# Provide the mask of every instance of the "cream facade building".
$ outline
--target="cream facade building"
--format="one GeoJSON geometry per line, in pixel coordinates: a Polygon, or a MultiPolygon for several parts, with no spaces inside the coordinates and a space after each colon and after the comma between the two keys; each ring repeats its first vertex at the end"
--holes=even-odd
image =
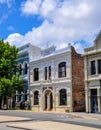
{"type": "Polygon", "coordinates": [[[33,59],[30,63],[30,94],[31,106],[32,110],[37,111],[73,111],[73,104],[75,103],[73,100],[72,81],[72,64],[71,57],[72,48],[70,44],[65,48],[60,50],[56,50],[54,46],[41,50],[41,55],[33,59]]]}
{"type": "Polygon", "coordinates": [[[84,55],[85,69],[85,92],[86,108],[86,112],[95,112],[93,113],[101,112],[101,31],[95,40],[94,43],[94,45],[90,47],[85,49],[84,51],[84,55]]]}

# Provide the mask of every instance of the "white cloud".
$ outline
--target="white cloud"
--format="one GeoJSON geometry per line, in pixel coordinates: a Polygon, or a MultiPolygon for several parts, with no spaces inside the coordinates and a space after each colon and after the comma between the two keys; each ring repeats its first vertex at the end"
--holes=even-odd
{"type": "MultiPolygon", "coordinates": [[[[44,19],[43,23],[38,27],[34,28],[34,26],[31,31],[27,32],[21,39],[23,41],[17,41],[23,43],[30,42],[35,45],[37,45],[41,47],[43,47],[47,45],[47,43],[51,44],[55,44],[57,46],[61,48],[62,44],[64,46],[68,43],[72,42],[77,41],[76,44],[72,44],[76,47],[76,49],[82,52],[84,45],[78,42],[82,40],[84,40],[85,41],[87,46],[92,45],[92,43],[94,39],[95,34],[99,32],[101,28],[101,13],[100,15],[101,9],[101,0],[91,1],[93,0],[27,0],[22,4],[21,8],[23,15],[27,15],[28,16],[33,15],[38,15],[44,19]]],[[[14,37],[12,38],[16,41],[17,40],[16,37],[14,37]]],[[[11,40],[10,42],[13,44],[13,43],[11,40]]]]}
{"type": "Polygon", "coordinates": [[[57,0],[56,1],[54,0],[44,0],[41,5],[40,12],[39,11],[40,15],[44,16],[42,17],[46,17],[46,18],[51,15],[52,12],[53,14],[56,9],[57,4],[57,0]]]}
{"type": "Polygon", "coordinates": [[[15,33],[10,35],[9,35],[7,39],[4,41],[8,41],[12,46],[12,44],[18,46],[18,47],[24,44],[23,40],[23,36],[17,33],[15,33]]]}
{"type": "Polygon", "coordinates": [[[14,27],[13,26],[9,26],[8,29],[9,31],[13,31],[14,29],[14,27]]]}
{"type": "Polygon", "coordinates": [[[34,15],[39,13],[40,6],[41,2],[41,0],[28,0],[24,3],[22,3],[21,8],[22,12],[27,15],[31,14],[34,15]]]}
{"type": "Polygon", "coordinates": [[[8,8],[10,8],[12,4],[12,2],[16,1],[14,0],[0,0],[0,4],[7,4],[8,8]]]}
{"type": "Polygon", "coordinates": [[[0,24],[5,21],[8,17],[8,15],[7,14],[3,15],[0,19],[0,24]]]}

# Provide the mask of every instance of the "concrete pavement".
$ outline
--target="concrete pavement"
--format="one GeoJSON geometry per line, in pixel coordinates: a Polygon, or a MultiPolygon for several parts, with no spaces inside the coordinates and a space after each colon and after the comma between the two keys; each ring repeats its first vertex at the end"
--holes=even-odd
{"type": "Polygon", "coordinates": [[[92,113],[78,112],[73,112],[71,113],[67,113],[71,115],[72,115],[83,118],[92,120],[96,120],[101,121],[101,113],[97,114],[99,113],[92,113]]]}
{"type": "Polygon", "coordinates": [[[27,121],[31,119],[29,118],[24,118],[11,116],[0,116],[0,123],[8,122],[12,122],[23,121],[27,121]]]}
{"type": "Polygon", "coordinates": [[[9,127],[18,128],[28,130],[63,130],[61,129],[66,130],[68,130],[66,129],[71,130],[100,130],[96,128],[86,127],[87,126],[74,125],[66,123],[55,122],[49,121],[31,121],[33,122],[22,123],[18,123],[14,124],[14,123],[6,125],[9,127]]]}
{"type": "MultiPolygon", "coordinates": [[[[73,129],[78,130],[98,130],[100,129],[88,127],[84,126],[76,125],[65,123],[58,122],[48,121],[31,121],[31,118],[23,118],[19,117],[7,116],[0,116],[0,123],[4,123],[3,122],[5,123],[6,121],[7,125],[8,127],[17,128],[28,130],[59,130],[64,129],[62,130],[67,130],[68,127],[68,130],[75,130],[73,129]],[[7,122],[11,122],[9,123],[7,123],[7,122]]],[[[73,118],[77,118],[77,117],[81,118],[85,118],[91,120],[101,121],[101,114],[97,114],[85,113],[77,113],[79,112],[75,113],[74,112],[72,113],[61,113],[61,116],[65,116],[66,115],[70,116],[70,114],[73,118]]]]}

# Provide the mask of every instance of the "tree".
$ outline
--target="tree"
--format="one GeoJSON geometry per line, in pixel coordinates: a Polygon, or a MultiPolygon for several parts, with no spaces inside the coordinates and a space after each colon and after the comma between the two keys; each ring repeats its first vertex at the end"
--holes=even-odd
{"type": "Polygon", "coordinates": [[[18,75],[18,70],[19,70],[17,66],[17,60],[18,50],[15,46],[11,46],[8,42],[4,43],[4,40],[0,40],[0,97],[2,100],[2,104],[5,98],[6,100],[6,104],[7,106],[8,97],[12,97],[15,93],[15,91],[19,90],[23,90],[22,85],[22,80],[19,74],[18,75]]]}

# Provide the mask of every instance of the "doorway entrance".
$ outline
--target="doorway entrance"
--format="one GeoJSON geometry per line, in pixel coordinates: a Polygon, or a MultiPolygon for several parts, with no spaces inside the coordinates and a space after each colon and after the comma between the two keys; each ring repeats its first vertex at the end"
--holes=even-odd
{"type": "Polygon", "coordinates": [[[91,112],[93,113],[97,113],[98,111],[98,106],[97,93],[97,89],[91,89],[91,112]]]}
{"type": "Polygon", "coordinates": [[[46,90],[44,96],[44,110],[45,110],[49,111],[53,109],[53,95],[51,91],[52,90],[46,90]]]}

